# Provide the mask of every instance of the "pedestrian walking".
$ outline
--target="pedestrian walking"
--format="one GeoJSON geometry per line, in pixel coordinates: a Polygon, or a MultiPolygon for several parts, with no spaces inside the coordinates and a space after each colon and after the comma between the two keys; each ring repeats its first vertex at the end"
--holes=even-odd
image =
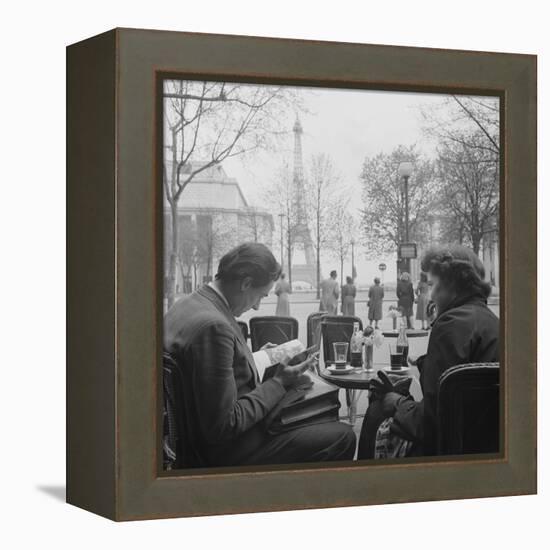
{"type": "Polygon", "coordinates": [[[321,292],[320,311],[325,311],[330,315],[337,315],[337,307],[339,295],[339,291],[337,279],[337,273],[334,269],[330,274],[330,277],[321,281],[320,286],[321,292]]]}
{"type": "Polygon", "coordinates": [[[427,330],[429,321],[428,316],[427,308],[429,301],[430,288],[427,281],[427,277],[426,273],[422,272],[420,274],[420,280],[417,286],[416,291],[417,300],[416,319],[421,321],[422,327],[421,325],[422,330],[427,330]]]}
{"type": "Polygon", "coordinates": [[[353,283],[353,279],[348,276],[346,279],[346,285],[343,286],[342,291],[342,314],[345,316],[355,316],[355,309],[356,287],[353,283]]]}
{"type": "Polygon", "coordinates": [[[276,284],[275,289],[275,293],[277,297],[277,303],[275,315],[289,317],[290,315],[290,303],[289,296],[292,292],[291,285],[286,281],[286,277],[285,273],[282,273],[279,280],[276,284]]]}
{"type": "Polygon", "coordinates": [[[368,312],[369,326],[372,326],[374,320],[375,328],[379,328],[378,324],[382,317],[382,309],[384,294],[384,288],[380,284],[380,279],[377,277],[374,278],[374,284],[370,286],[368,297],[368,312]]]}
{"type": "Polygon", "coordinates": [[[412,329],[413,306],[415,297],[413,286],[411,282],[409,273],[403,271],[397,285],[396,292],[398,300],[398,307],[401,308],[402,315],[406,320],[407,328],[412,329]]]}

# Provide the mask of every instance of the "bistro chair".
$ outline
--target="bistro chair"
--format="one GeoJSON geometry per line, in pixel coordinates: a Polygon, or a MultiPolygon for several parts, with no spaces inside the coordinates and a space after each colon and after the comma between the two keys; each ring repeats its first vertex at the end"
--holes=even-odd
{"type": "Polygon", "coordinates": [[[294,317],[271,316],[260,316],[249,319],[251,347],[253,352],[257,351],[264,345],[269,342],[276,344],[280,344],[298,338],[298,322],[294,317]]]}
{"type": "Polygon", "coordinates": [[[193,430],[190,421],[189,403],[185,401],[184,380],[183,373],[173,358],[168,353],[164,353],[163,358],[163,464],[165,470],[207,466],[206,462],[202,458],[199,451],[193,443],[193,430]]]}
{"type": "Polygon", "coordinates": [[[499,363],[475,363],[460,365],[450,368],[443,373],[439,380],[438,403],[438,455],[458,454],[498,453],[499,449],[499,435],[500,421],[499,408],[500,402],[499,397],[500,383],[499,363]]]}
{"type": "MultiPolygon", "coordinates": [[[[306,324],[307,336],[307,348],[314,346],[320,347],[321,337],[321,324],[323,319],[327,316],[327,312],[322,311],[320,312],[314,312],[310,314],[307,318],[306,324]]],[[[316,365],[313,370],[320,376],[321,370],[319,362],[316,362],[316,365]]]]}
{"type": "Polygon", "coordinates": [[[247,342],[249,337],[249,332],[247,323],[244,321],[239,321],[241,320],[237,321],[237,322],[241,330],[243,336],[245,340],[245,342],[247,342]]]}
{"type": "Polygon", "coordinates": [[[307,346],[308,348],[315,345],[319,345],[321,340],[321,323],[328,314],[324,311],[311,313],[307,318],[306,326],[307,328],[307,346]]]}
{"type": "MultiPolygon", "coordinates": [[[[354,323],[359,323],[359,328],[363,331],[363,323],[359,317],[351,316],[334,316],[326,315],[321,322],[321,330],[323,345],[323,356],[325,365],[334,361],[334,356],[333,343],[338,342],[350,342],[353,332],[353,327],[354,323]]],[[[351,359],[351,355],[350,348],[348,345],[348,363],[351,359]]]]}

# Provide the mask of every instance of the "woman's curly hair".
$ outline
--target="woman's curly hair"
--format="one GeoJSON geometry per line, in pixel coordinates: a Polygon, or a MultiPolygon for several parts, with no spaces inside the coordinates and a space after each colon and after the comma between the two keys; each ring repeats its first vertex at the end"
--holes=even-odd
{"type": "Polygon", "coordinates": [[[458,294],[478,294],[487,299],[491,292],[491,285],[484,280],[485,272],[483,264],[477,255],[469,248],[459,245],[452,245],[446,247],[438,246],[428,249],[423,256],[421,263],[422,271],[429,272],[439,277],[442,282],[453,287],[458,294]]]}

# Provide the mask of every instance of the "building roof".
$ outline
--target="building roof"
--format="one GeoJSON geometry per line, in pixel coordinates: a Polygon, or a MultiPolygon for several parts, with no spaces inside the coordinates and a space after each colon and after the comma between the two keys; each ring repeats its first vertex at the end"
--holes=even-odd
{"type": "MultiPolygon", "coordinates": [[[[217,164],[209,167],[198,173],[187,185],[181,194],[180,205],[186,209],[193,208],[223,208],[241,210],[247,209],[249,206],[237,180],[228,176],[221,164],[217,164]]],[[[194,161],[187,164],[182,170],[184,174],[197,170],[208,164],[206,161],[194,161]]],[[[166,161],[167,165],[167,173],[171,172],[171,161],[166,161]]]]}

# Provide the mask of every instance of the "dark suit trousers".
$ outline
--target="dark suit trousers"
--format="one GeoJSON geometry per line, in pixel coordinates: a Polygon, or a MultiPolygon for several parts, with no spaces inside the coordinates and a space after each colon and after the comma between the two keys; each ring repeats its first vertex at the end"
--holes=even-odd
{"type": "Polygon", "coordinates": [[[351,427],[340,422],[335,421],[301,427],[291,431],[275,435],[267,435],[266,439],[260,447],[242,463],[247,465],[262,464],[279,464],[313,462],[353,460],[356,444],[356,437],[351,427]]]}

